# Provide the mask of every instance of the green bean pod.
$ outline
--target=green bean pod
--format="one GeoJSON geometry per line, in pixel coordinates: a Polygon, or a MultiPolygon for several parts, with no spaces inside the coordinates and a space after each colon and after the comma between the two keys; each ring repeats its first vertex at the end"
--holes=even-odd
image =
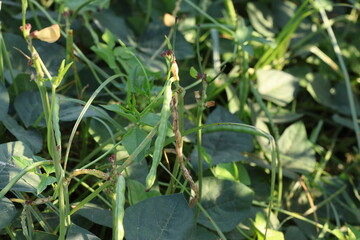
{"type": "Polygon", "coordinates": [[[119,240],[123,239],[125,234],[123,224],[124,213],[125,195],[125,190],[126,186],[125,179],[122,175],[119,175],[116,187],[116,194],[115,192],[116,197],[113,201],[113,239],[115,240],[119,240]]]}
{"type": "Polygon", "coordinates": [[[146,189],[149,190],[153,185],[155,181],[157,168],[160,162],[162,156],[162,152],[165,140],[167,129],[168,119],[170,115],[171,111],[170,110],[170,105],[172,97],[172,91],[171,87],[173,80],[173,78],[169,78],[171,79],[168,79],[165,86],[164,95],[163,106],[162,106],[160,123],[158,131],[158,135],[155,141],[155,145],[154,148],[152,165],[148,174],[146,178],[146,189]]]}

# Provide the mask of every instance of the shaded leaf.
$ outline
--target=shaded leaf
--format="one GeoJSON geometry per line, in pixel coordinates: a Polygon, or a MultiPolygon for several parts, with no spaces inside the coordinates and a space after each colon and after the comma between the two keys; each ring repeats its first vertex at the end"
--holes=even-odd
{"type": "Polygon", "coordinates": [[[87,203],[76,212],[76,213],[97,224],[111,228],[112,228],[112,212],[97,205],[92,203],[87,203]]]}
{"type": "Polygon", "coordinates": [[[89,231],[85,229],[74,224],[72,224],[69,229],[66,238],[66,240],[101,240],[101,239],[89,231]]]}
{"type": "MultiPolygon", "coordinates": [[[[22,142],[19,141],[15,142],[9,142],[4,144],[0,144],[0,189],[5,187],[9,182],[10,180],[21,172],[24,166],[19,168],[19,163],[14,160],[13,156],[24,157],[22,156],[29,158],[29,162],[26,166],[31,164],[33,162],[31,158],[33,154],[30,148],[22,142]]],[[[37,187],[40,182],[40,177],[33,172],[29,172],[22,177],[12,188],[12,190],[17,191],[32,192],[36,192],[37,187]]]]}
{"type": "Polygon", "coordinates": [[[261,69],[255,72],[258,80],[258,88],[259,92],[262,96],[264,98],[281,106],[285,106],[293,100],[297,91],[299,86],[297,78],[290,74],[282,71],[273,69],[269,70],[261,70],[261,69]]]}
{"type": "Polygon", "coordinates": [[[301,173],[310,172],[314,170],[315,165],[316,161],[315,156],[315,152],[312,147],[312,146],[307,137],[305,126],[302,122],[297,122],[285,129],[278,142],[280,154],[280,162],[281,166],[287,169],[292,171],[301,173]]]}
{"type": "Polygon", "coordinates": [[[37,190],[37,194],[39,194],[43,192],[46,188],[48,186],[56,182],[56,178],[52,176],[48,176],[47,174],[43,174],[41,178],[41,180],[38,186],[37,190]]]}
{"type": "Polygon", "coordinates": [[[194,210],[190,209],[187,202],[182,194],[176,194],[172,195],[168,195],[150,198],[130,207],[125,210],[125,216],[124,220],[125,234],[126,239],[138,240],[143,239],[151,240],[155,239],[162,240],[168,239],[169,240],[179,240],[188,239],[189,236],[194,225],[194,210]]]}
{"type": "MultiPolygon", "coordinates": [[[[35,91],[26,91],[16,96],[16,97],[14,101],[14,106],[17,113],[25,126],[26,127],[32,126],[39,118],[43,112],[41,98],[39,92],[35,91]]],[[[44,117],[43,117],[39,123],[38,126],[44,126],[46,125],[44,117]]]]}
{"type": "MultiPolygon", "coordinates": [[[[133,128],[127,133],[126,133],[121,141],[130,156],[133,152],[134,152],[144,139],[146,138],[147,134],[145,131],[141,130],[138,128],[133,128]]],[[[144,150],[140,152],[136,158],[135,157],[134,161],[138,162],[142,160],[143,159],[145,155],[145,151],[150,147],[150,142],[144,149],[144,150]]]]}
{"type": "MultiPolygon", "coordinates": [[[[253,199],[254,193],[250,188],[241,183],[225,180],[220,180],[213,177],[207,177],[203,179],[203,185],[201,203],[204,208],[213,219],[222,231],[228,232],[234,229],[238,224],[249,216],[251,204],[253,199]]],[[[198,222],[203,225],[215,231],[215,229],[207,218],[201,213],[198,222]]]]}
{"type": "Polygon", "coordinates": [[[0,121],[6,118],[9,106],[9,95],[7,90],[3,84],[3,83],[0,82],[0,121]]]}
{"type": "MultiPolygon", "coordinates": [[[[253,137],[249,134],[234,132],[221,131],[217,132],[209,133],[203,135],[202,139],[203,143],[202,147],[211,158],[212,165],[216,165],[220,163],[225,163],[229,162],[240,161],[245,158],[242,152],[250,152],[253,148],[253,137]]],[[[218,106],[209,116],[206,122],[206,124],[225,122],[230,122],[241,123],[241,121],[234,115],[228,112],[224,107],[218,106]]],[[[197,169],[198,165],[197,154],[198,154],[196,150],[194,150],[191,155],[191,162],[195,170],[197,169]]],[[[203,169],[205,170],[210,166],[203,160],[203,169]]]]}
{"type": "Polygon", "coordinates": [[[9,225],[12,221],[16,214],[16,209],[12,202],[8,199],[8,198],[4,197],[0,199],[0,230],[9,225]]]}
{"type": "Polygon", "coordinates": [[[199,225],[197,225],[193,230],[191,235],[189,239],[187,240],[218,240],[218,236],[215,234],[211,232],[205,228],[199,225]]]}
{"type": "Polygon", "coordinates": [[[16,120],[9,116],[6,116],[6,117],[2,122],[9,132],[14,135],[17,139],[18,140],[23,142],[30,147],[33,152],[33,153],[37,153],[41,151],[43,143],[43,140],[41,134],[34,130],[27,130],[18,124],[16,120]]]}
{"type": "Polygon", "coordinates": [[[160,192],[154,190],[146,191],[146,189],[145,185],[142,184],[138,181],[129,179],[127,180],[128,192],[128,198],[130,202],[131,206],[132,205],[138,204],[137,203],[149,198],[159,196],[161,195],[160,192]]]}

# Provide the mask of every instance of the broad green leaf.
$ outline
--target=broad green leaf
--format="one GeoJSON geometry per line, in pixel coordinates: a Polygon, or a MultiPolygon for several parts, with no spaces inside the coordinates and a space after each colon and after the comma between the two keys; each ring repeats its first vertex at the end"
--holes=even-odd
{"type": "Polygon", "coordinates": [[[143,116],[139,121],[142,125],[143,124],[151,126],[155,126],[160,120],[161,119],[160,115],[150,112],[149,112],[143,116]]]}
{"type": "Polygon", "coordinates": [[[191,235],[189,239],[187,240],[217,240],[219,239],[218,236],[211,232],[205,228],[199,225],[197,225],[193,230],[191,235]]]}
{"type": "Polygon", "coordinates": [[[212,172],[215,177],[219,179],[235,181],[236,182],[241,182],[246,185],[250,185],[251,181],[247,172],[246,168],[240,163],[230,162],[232,163],[225,163],[219,164],[212,168],[212,172]]]}
{"type": "MultiPolygon", "coordinates": [[[[151,63],[146,61],[148,58],[150,62],[149,56],[150,58],[154,52],[161,46],[165,39],[164,38],[165,35],[168,35],[169,29],[164,25],[162,21],[152,21],[147,27],[144,32],[140,40],[138,47],[139,51],[146,53],[147,57],[143,59],[146,64],[151,63]]],[[[192,45],[185,40],[181,32],[177,31],[176,34],[176,44],[173,46],[177,61],[178,60],[182,60],[194,57],[194,53],[192,45]]]]}
{"type": "Polygon", "coordinates": [[[0,199],[0,230],[9,225],[12,221],[16,214],[16,209],[12,202],[8,199],[8,198],[4,197],[0,199]]]}
{"type": "MultiPolygon", "coordinates": [[[[243,133],[233,132],[223,131],[225,132],[218,131],[220,132],[216,132],[204,134],[202,138],[203,144],[202,146],[206,152],[211,158],[212,162],[212,165],[216,165],[220,163],[234,162],[243,160],[245,158],[242,152],[250,152],[253,148],[253,138],[251,135],[243,133]]],[[[227,111],[224,107],[218,106],[209,116],[205,124],[225,122],[229,122],[242,123],[238,118],[227,111]]],[[[198,168],[197,159],[197,152],[198,151],[194,150],[191,155],[191,162],[195,170],[198,168]]],[[[210,166],[204,161],[204,171],[210,166]]]]}
{"type": "Polygon", "coordinates": [[[110,1],[111,0],[96,0],[92,1],[84,0],[67,0],[63,2],[65,2],[65,6],[74,11],[78,9],[79,9],[79,7],[83,6],[80,12],[89,11],[95,12],[99,10],[97,9],[107,8],[109,7],[110,1]]]}
{"type": "Polygon", "coordinates": [[[296,94],[297,90],[299,86],[297,78],[290,74],[282,71],[273,69],[269,70],[263,70],[259,69],[261,70],[256,71],[257,80],[258,84],[258,90],[262,97],[280,106],[285,106],[293,100],[296,94]]]}
{"type": "Polygon", "coordinates": [[[36,153],[40,152],[42,148],[43,142],[42,136],[37,131],[33,130],[27,130],[18,124],[16,120],[9,116],[6,116],[4,120],[2,122],[9,132],[14,135],[17,139],[18,140],[23,142],[30,147],[33,152],[36,153]]]}
{"type": "MultiPolygon", "coordinates": [[[[58,235],[53,234],[37,230],[32,233],[32,239],[35,240],[58,240],[58,235]]],[[[18,229],[20,230],[15,230],[16,238],[16,240],[28,240],[29,238],[30,237],[25,237],[23,233],[22,229],[18,229]]]]}
{"type": "Polygon", "coordinates": [[[111,125],[106,124],[106,122],[102,121],[98,121],[98,119],[91,119],[90,122],[89,130],[88,130],[90,134],[96,142],[100,145],[103,145],[103,151],[104,150],[107,150],[114,146],[115,142],[116,144],[116,138],[115,140],[114,134],[117,130],[111,125]],[[111,139],[111,140],[110,144],[107,140],[111,139]],[[108,142],[108,145],[104,145],[106,142],[108,142]]]}
{"type": "Polygon", "coordinates": [[[9,101],[10,101],[8,92],[4,85],[0,81],[0,121],[6,118],[9,106],[9,101]]]}
{"type": "Polygon", "coordinates": [[[188,239],[194,226],[194,210],[188,207],[188,203],[182,194],[161,196],[150,198],[130,207],[125,210],[125,216],[124,220],[125,234],[126,239],[137,240],[143,239],[152,240],[156,239],[167,240],[179,240],[188,239]]]}
{"type": "Polygon", "coordinates": [[[139,182],[135,180],[128,179],[127,182],[128,192],[127,190],[128,196],[128,200],[129,198],[130,205],[134,205],[137,204],[137,203],[149,198],[159,196],[161,195],[160,192],[159,192],[155,190],[151,190],[147,192],[145,186],[139,182]]]}
{"type": "Polygon", "coordinates": [[[86,203],[83,207],[79,209],[76,213],[84,217],[90,221],[100,225],[112,228],[112,212],[108,209],[103,208],[95,204],[91,203],[86,203]]]}
{"type": "Polygon", "coordinates": [[[108,65],[110,68],[114,70],[118,68],[117,67],[114,54],[112,49],[111,49],[106,46],[102,46],[105,44],[98,44],[98,46],[92,46],[91,49],[93,51],[97,54],[96,55],[103,59],[108,65]]]}
{"type": "Polygon", "coordinates": [[[85,229],[74,224],[71,224],[66,237],[66,240],[101,240],[101,239],[89,231],[85,229]]]}
{"type": "MultiPolygon", "coordinates": [[[[27,91],[22,93],[15,97],[14,104],[15,109],[21,120],[25,126],[26,127],[32,126],[41,116],[43,112],[41,98],[39,92],[35,91],[27,91]]],[[[39,126],[44,126],[46,125],[44,117],[43,116],[41,120],[38,125],[39,126]]]]}
{"type": "Polygon", "coordinates": [[[148,165],[146,161],[143,161],[139,162],[135,162],[126,168],[129,179],[128,178],[128,182],[131,178],[131,180],[135,180],[139,182],[143,185],[145,186],[146,182],[145,182],[147,174],[149,169],[148,165]]]}
{"type": "Polygon", "coordinates": [[[280,163],[282,167],[295,172],[304,173],[313,171],[316,163],[315,152],[312,146],[307,137],[305,126],[302,122],[296,122],[285,129],[278,142],[280,154],[280,163]]]}
{"type": "MultiPolygon", "coordinates": [[[[350,239],[360,239],[360,230],[353,226],[349,224],[346,224],[346,225],[348,228],[348,232],[350,239]]],[[[0,228],[1,230],[1,226],[0,228]]]]}
{"type": "Polygon", "coordinates": [[[247,11],[249,18],[250,21],[255,30],[261,34],[266,37],[273,37],[275,32],[274,33],[273,19],[271,15],[271,13],[266,7],[264,4],[255,2],[248,2],[247,7],[247,11]]]}
{"type": "MultiPolygon", "coordinates": [[[[60,110],[59,117],[61,121],[76,121],[79,116],[84,107],[85,106],[79,106],[79,105],[72,102],[60,99],[60,110]]],[[[103,118],[105,113],[105,115],[107,115],[103,110],[97,107],[93,106],[91,106],[86,112],[84,116],[84,118],[91,117],[98,117],[103,118]]]]}
{"type": "MultiPolygon", "coordinates": [[[[326,78],[320,74],[308,74],[307,79],[309,82],[306,89],[312,96],[316,101],[325,106],[333,109],[340,113],[347,115],[350,115],[350,109],[347,96],[346,87],[344,82],[340,82],[335,85],[335,87],[332,86],[330,80],[326,78]]],[[[355,109],[359,117],[360,114],[360,105],[358,96],[355,95],[354,98],[355,105],[355,109]]]]}
{"type": "MultiPolygon", "coordinates": [[[[0,189],[4,188],[8,184],[10,180],[21,172],[23,168],[19,167],[17,162],[14,160],[13,156],[23,157],[27,157],[29,160],[29,165],[33,162],[31,158],[33,154],[30,148],[22,142],[19,141],[15,142],[11,142],[0,144],[0,189]]],[[[33,172],[30,172],[25,175],[13,186],[12,190],[17,191],[32,192],[36,192],[37,187],[40,182],[40,177],[33,172]]]]}
{"type": "Polygon", "coordinates": [[[48,186],[56,182],[56,178],[52,176],[48,176],[47,174],[42,174],[41,180],[37,188],[37,193],[38,195],[42,193],[47,187],[48,186]]]}
{"type": "Polygon", "coordinates": [[[115,13],[114,11],[110,10],[103,10],[91,16],[95,22],[96,20],[96,25],[101,31],[105,31],[105,29],[107,29],[113,34],[116,39],[120,39],[127,45],[131,42],[133,41],[134,35],[132,31],[128,26],[124,18],[115,13]]]}
{"type": "MultiPolygon", "coordinates": [[[[130,156],[145,138],[146,138],[147,134],[145,131],[141,130],[138,128],[134,128],[129,131],[129,132],[125,134],[121,142],[125,147],[125,148],[130,156]]],[[[144,159],[145,154],[146,150],[150,147],[150,143],[145,147],[143,151],[139,153],[139,155],[133,160],[136,162],[138,162],[144,159]]]]}
{"type": "Polygon", "coordinates": [[[27,73],[18,73],[15,78],[11,85],[8,89],[11,96],[15,96],[25,91],[33,91],[37,89],[37,87],[35,81],[31,80],[31,75],[27,73]]]}
{"type": "Polygon", "coordinates": [[[296,226],[290,226],[286,229],[285,234],[285,239],[302,240],[307,240],[307,239],[303,232],[296,226]]]}
{"type": "Polygon", "coordinates": [[[266,239],[265,238],[264,236],[266,228],[266,218],[262,212],[258,212],[256,215],[255,221],[253,224],[257,231],[257,236],[259,240],[284,240],[284,236],[283,233],[269,228],[268,227],[267,232],[266,239]]]}
{"type": "MultiPolygon", "coordinates": [[[[213,177],[205,177],[203,180],[203,184],[201,202],[204,208],[213,219],[222,231],[227,232],[232,230],[241,222],[247,218],[250,212],[250,209],[254,194],[252,190],[243,184],[237,182],[225,180],[220,180],[213,177]]],[[[198,222],[210,229],[215,230],[213,226],[207,218],[201,213],[198,222]]]]}

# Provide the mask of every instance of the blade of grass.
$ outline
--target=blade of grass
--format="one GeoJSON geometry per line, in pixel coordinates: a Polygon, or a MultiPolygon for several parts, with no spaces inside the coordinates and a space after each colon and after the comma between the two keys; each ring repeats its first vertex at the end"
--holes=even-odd
{"type": "Polygon", "coordinates": [[[349,74],[342,55],[341,50],[337,42],[337,40],[332,28],[329,20],[325,11],[325,10],[319,0],[317,0],[321,17],[323,21],[333,47],[333,49],[336,55],[342,72],[344,77],[347,95],[349,103],[351,114],[353,125],[355,131],[355,135],[357,143],[357,152],[359,152],[360,150],[360,131],[359,126],[357,122],[357,114],[355,106],[353,93],[351,88],[351,84],[349,74]]]}

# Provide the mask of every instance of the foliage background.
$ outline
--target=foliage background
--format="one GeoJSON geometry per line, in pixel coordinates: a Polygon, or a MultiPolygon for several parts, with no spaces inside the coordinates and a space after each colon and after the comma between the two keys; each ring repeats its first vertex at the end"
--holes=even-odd
{"type": "MultiPolygon", "coordinates": [[[[239,0],[195,1],[185,0],[51,1],[30,1],[25,20],[37,30],[59,22],[63,35],[55,44],[34,40],[34,45],[51,75],[55,76],[63,59],[73,64],[56,92],[58,99],[62,149],[70,151],[66,176],[77,169],[96,169],[112,175],[114,167],[109,160],[113,153],[118,166],[124,166],[129,156],[140,149],[140,153],[122,173],[126,179],[124,228],[126,239],[263,239],[267,227],[266,239],[360,239],[359,184],[359,87],[360,39],[358,35],[359,1],[246,1],[239,0]],[[261,131],[245,132],[234,127],[230,131],[220,124],[214,133],[194,134],[185,135],[184,154],[189,160],[188,166],[194,179],[202,189],[201,203],[193,209],[188,207],[189,189],[177,166],[170,118],[165,134],[166,140],[165,153],[158,168],[156,186],[145,193],[146,177],[152,161],[155,143],[141,144],[160,119],[162,92],[170,67],[161,54],[167,47],[165,34],[173,45],[182,85],[186,90],[183,107],[185,131],[201,125],[229,122],[253,126],[272,135],[276,142],[279,164],[276,170],[276,186],[272,187],[271,173],[275,174],[273,153],[268,140],[260,136],[261,131]],[[83,117],[72,144],[69,140],[74,123],[94,92],[97,96],[83,117]],[[166,12],[178,16],[177,25],[170,27],[163,24],[166,12]],[[216,107],[203,108],[203,103],[214,100],[216,107]],[[120,75],[105,86],[104,81],[116,74],[120,75]],[[194,91],[200,91],[202,99],[197,102],[194,91]],[[99,85],[105,89],[97,93],[99,85]],[[331,35],[330,27],[334,32],[336,39],[331,35]]],[[[29,165],[50,158],[46,126],[40,94],[35,83],[35,72],[18,48],[28,56],[27,45],[18,29],[22,24],[21,1],[2,1],[1,17],[0,126],[0,188],[4,189],[15,176],[29,165]]],[[[13,199],[33,200],[54,195],[57,179],[53,169],[45,165],[26,174],[1,200],[0,232],[3,239],[57,239],[59,222],[56,198],[46,204],[36,206],[13,199]]],[[[106,190],[91,199],[86,199],[106,181],[88,173],[74,178],[68,186],[71,206],[81,206],[72,216],[66,239],[106,239],[113,229],[111,194],[106,190]]]]}

